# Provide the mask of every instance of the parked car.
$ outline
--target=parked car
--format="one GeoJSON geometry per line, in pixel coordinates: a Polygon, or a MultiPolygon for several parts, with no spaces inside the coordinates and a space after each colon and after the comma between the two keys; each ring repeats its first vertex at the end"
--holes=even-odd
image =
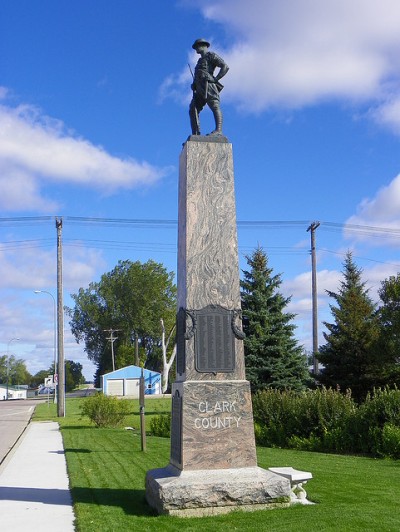
{"type": "Polygon", "coordinates": [[[49,395],[54,394],[54,388],[46,387],[44,387],[40,389],[38,393],[40,395],[49,395]]]}

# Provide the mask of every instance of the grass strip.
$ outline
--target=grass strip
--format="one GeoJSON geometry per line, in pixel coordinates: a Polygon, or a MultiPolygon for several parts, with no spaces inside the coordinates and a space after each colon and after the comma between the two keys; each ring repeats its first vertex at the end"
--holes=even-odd
{"type": "MultiPolygon", "coordinates": [[[[63,438],[71,489],[79,532],[152,531],[205,531],[214,530],[285,531],[333,530],[338,531],[394,531],[399,529],[400,511],[397,499],[397,487],[400,471],[400,461],[380,460],[362,457],[347,456],[264,448],[257,448],[259,466],[266,468],[276,466],[291,466],[298,469],[312,472],[314,477],[306,486],[309,498],[318,504],[311,506],[296,506],[286,509],[267,510],[248,513],[236,512],[227,515],[201,518],[180,518],[155,515],[145,501],[144,479],[147,470],[168,465],[170,443],[168,439],[152,437],[147,437],[147,453],[140,452],[139,407],[136,401],[132,401],[132,409],[124,425],[134,427],[135,431],[120,429],[99,429],[91,427],[88,420],[80,419],[79,406],[84,399],[72,399],[67,401],[67,418],[57,419],[54,405],[42,405],[37,408],[35,419],[52,419],[60,422],[63,438]]],[[[153,400],[146,402],[147,420],[153,415],[169,410],[170,400],[153,400]]]]}

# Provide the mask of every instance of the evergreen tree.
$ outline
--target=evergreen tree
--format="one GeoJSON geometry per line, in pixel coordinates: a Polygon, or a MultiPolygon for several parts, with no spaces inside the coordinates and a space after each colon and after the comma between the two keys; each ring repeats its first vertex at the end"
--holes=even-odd
{"type": "Polygon", "coordinates": [[[261,248],[257,248],[252,255],[246,257],[251,271],[243,271],[244,278],[241,283],[242,291],[243,328],[246,334],[245,343],[245,355],[246,375],[251,384],[252,393],[267,388],[300,390],[304,388],[309,378],[306,358],[301,348],[294,337],[295,326],[291,323],[295,315],[284,311],[291,298],[285,298],[278,290],[282,282],[280,275],[272,275],[273,270],[268,267],[268,259],[266,254],[261,248]]]}
{"type": "Polygon", "coordinates": [[[350,388],[353,396],[358,401],[362,400],[373,386],[380,383],[376,382],[379,362],[376,358],[375,353],[379,332],[379,327],[374,305],[361,278],[362,270],[357,267],[353,260],[351,252],[348,252],[343,263],[343,276],[338,293],[327,291],[328,295],[335,300],[336,305],[329,305],[335,322],[333,323],[323,322],[328,331],[323,334],[327,343],[320,348],[318,357],[323,367],[318,377],[321,384],[331,387],[338,387],[344,392],[350,388]]]}
{"type": "Polygon", "coordinates": [[[378,309],[378,313],[380,328],[380,334],[379,345],[377,351],[377,356],[381,362],[381,366],[383,375],[383,384],[388,385],[398,385],[400,382],[400,273],[395,276],[391,276],[387,279],[382,281],[380,290],[378,292],[382,303],[378,309]]]}

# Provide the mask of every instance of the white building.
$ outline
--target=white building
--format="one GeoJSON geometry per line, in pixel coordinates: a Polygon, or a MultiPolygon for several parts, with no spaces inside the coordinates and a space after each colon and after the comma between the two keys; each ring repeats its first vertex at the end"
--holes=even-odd
{"type": "MultiPolygon", "coordinates": [[[[27,399],[27,390],[25,387],[13,386],[9,385],[8,388],[8,400],[23,399],[27,399]]],[[[7,385],[4,384],[0,384],[0,400],[6,400],[7,398],[7,385]]]]}

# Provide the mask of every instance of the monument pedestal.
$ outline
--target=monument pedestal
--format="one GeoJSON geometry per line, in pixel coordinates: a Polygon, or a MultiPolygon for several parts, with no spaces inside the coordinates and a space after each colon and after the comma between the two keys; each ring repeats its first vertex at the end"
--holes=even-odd
{"type": "Polygon", "coordinates": [[[177,352],[177,377],[172,389],[171,453],[169,467],[148,471],[146,478],[146,499],[160,513],[179,515],[206,515],[231,511],[235,509],[254,510],[279,504],[288,504],[290,500],[290,483],[287,479],[257,467],[252,408],[249,382],[245,380],[243,336],[240,323],[241,311],[232,147],[225,137],[199,137],[191,136],[185,144],[180,159],[179,194],[177,352]]]}
{"type": "Polygon", "coordinates": [[[269,508],[290,506],[286,479],[261,468],[255,467],[232,469],[210,469],[198,471],[181,471],[170,465],[164,468],[149,471],[146,478],[146,497],[150,504],[156,509],[158,513],[183,517],[196,517],[229,513],[234,510],[253,511],[269,508]]]}
{"type": "Polygon", "coordinates": [[[257,465],[254,440],[254,433],[250,387],[248,381],[189,381],[181,383],[175,383],[173,389],[173,403],[171,451],[171,464],[182,470],[200,470],[253,467],[257,465]],[[182,409],[176,404],[177,400],[181,401],[182,409]]]}

